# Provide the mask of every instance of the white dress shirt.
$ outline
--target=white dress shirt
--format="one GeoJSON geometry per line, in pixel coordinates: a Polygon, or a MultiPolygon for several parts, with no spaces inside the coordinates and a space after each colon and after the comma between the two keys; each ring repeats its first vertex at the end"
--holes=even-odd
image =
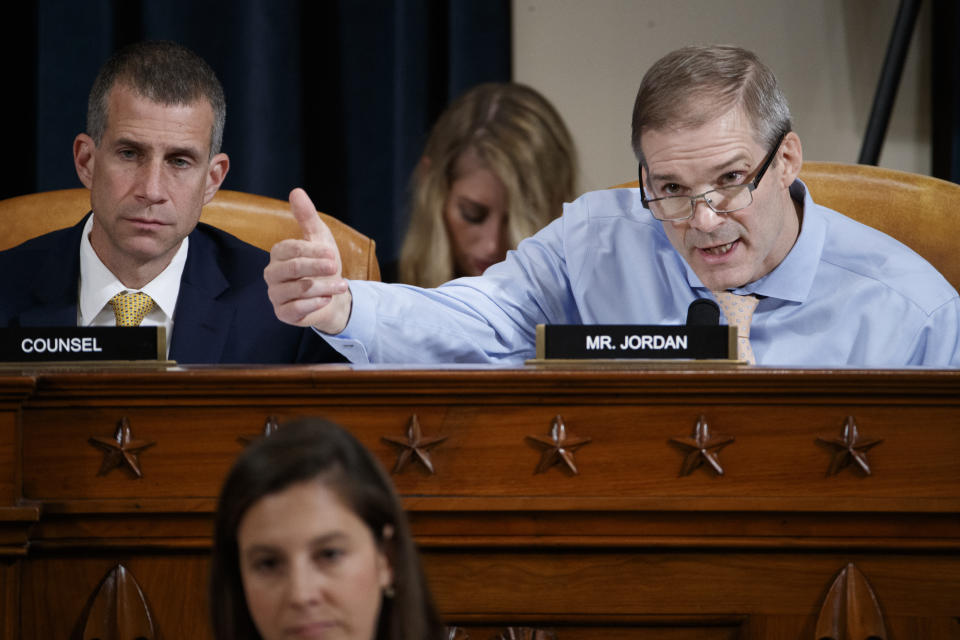
{"type": "Polygon", "coordinates": [[[123,285],[98,257],[89,240],[93,219],[92,214],[87,220],[82,235],[80,250],[80,274],[77,326],[116,326],[115,314],[109,302],[118,293],[126,291],[133,293],[141,290],[153,299],[155,305],[142,322],[140,326],[164,326],[166,331],[168,355],[174,320],[174,314],[181,278],[187,257],[189,238],[185,238],[168,266],[156,277],[140,289],[131,289],[123,285]]]}

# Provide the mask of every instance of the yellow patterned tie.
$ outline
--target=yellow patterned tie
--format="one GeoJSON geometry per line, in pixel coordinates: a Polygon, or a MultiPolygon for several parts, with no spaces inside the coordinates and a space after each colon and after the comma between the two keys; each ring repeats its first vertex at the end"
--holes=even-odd
{"type": "Polygon", "coordinates": [[[738,327],[738,359],[755,365],[755,357],[749,339],[752,316],[759,302],[758,298],[752,295],[739,295],[726,291],[714,292],[729,325],[738,327]]]}
{"type": "Polygon", "coordinates": [[[154,305],[154,302],[150,296],[142,292],[130,293],[122,292],[115,295],[109,302],[113,306],[117,326],[128,327],[132,327],[139,326],[145,316],[150,312],[154,305]]]}

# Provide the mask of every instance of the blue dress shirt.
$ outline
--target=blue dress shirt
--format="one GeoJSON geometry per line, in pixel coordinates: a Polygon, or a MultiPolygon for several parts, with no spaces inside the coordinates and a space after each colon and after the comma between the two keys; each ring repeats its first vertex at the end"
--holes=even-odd
{"type": "MultiPolygon", "coordinates": [[[[534,356],[536,324],[683,324],[691,301],[713,296],[671,245],[660,223],[641,205],[637,188],[589,192],[566,206],[561,216],[479,277],[457,279],[434,289],[351,280],[353,307],[348,325],[339,336],[323,336],[336,349],[354,363],[519,363],[534,356]]],[[[799,180],[790,189],[795,200],[803,202],[803,222],[797,242],[780,265],[764,277],[733,292],[763,296],[752,319],[750,338],[758,365],[836,367],[960,366],[960,296],[928,262],[891,237],[813,202],[799,180]]]]}

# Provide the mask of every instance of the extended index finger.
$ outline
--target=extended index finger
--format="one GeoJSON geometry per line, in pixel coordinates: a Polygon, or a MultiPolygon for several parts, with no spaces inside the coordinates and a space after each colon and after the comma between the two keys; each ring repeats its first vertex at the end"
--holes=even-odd
{"type": "Polygon", "coordinates": [[[331,240],[331,234],[317,214],[316,209],[312,201],[304,190],[298,187],[290,192],[289,199],[291,210],[299,225],[304,239],[310,241],[327,241],[331,240]]]}

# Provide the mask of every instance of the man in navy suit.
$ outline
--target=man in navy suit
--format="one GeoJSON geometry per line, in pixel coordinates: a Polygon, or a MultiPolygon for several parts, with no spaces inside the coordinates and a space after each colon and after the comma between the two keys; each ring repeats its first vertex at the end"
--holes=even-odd
{"type": "Polygon", "coordinates": [[[145,314],[140,324],[167,327],[170,358],[182,363],[276,363],[341,361],[341,357],[311,330],[292,327],[278,321],[272,311],[262,274],[270,255],[206,224],[198,223],[202,207],[213,198],[229,170],[229,159],[220,149],[225,119],[225,102],[222,88],[211,68],[193,52],[172,42],[143,42],[118,51],[102,66],[90,93],[86,131],[75,138],[72,151],[78,176],[91,193],[92,212],[74,227],[46,234],[0,254],[0,326],[111,326],[121,321],[119,297],[134,293],[145,314]]]}

